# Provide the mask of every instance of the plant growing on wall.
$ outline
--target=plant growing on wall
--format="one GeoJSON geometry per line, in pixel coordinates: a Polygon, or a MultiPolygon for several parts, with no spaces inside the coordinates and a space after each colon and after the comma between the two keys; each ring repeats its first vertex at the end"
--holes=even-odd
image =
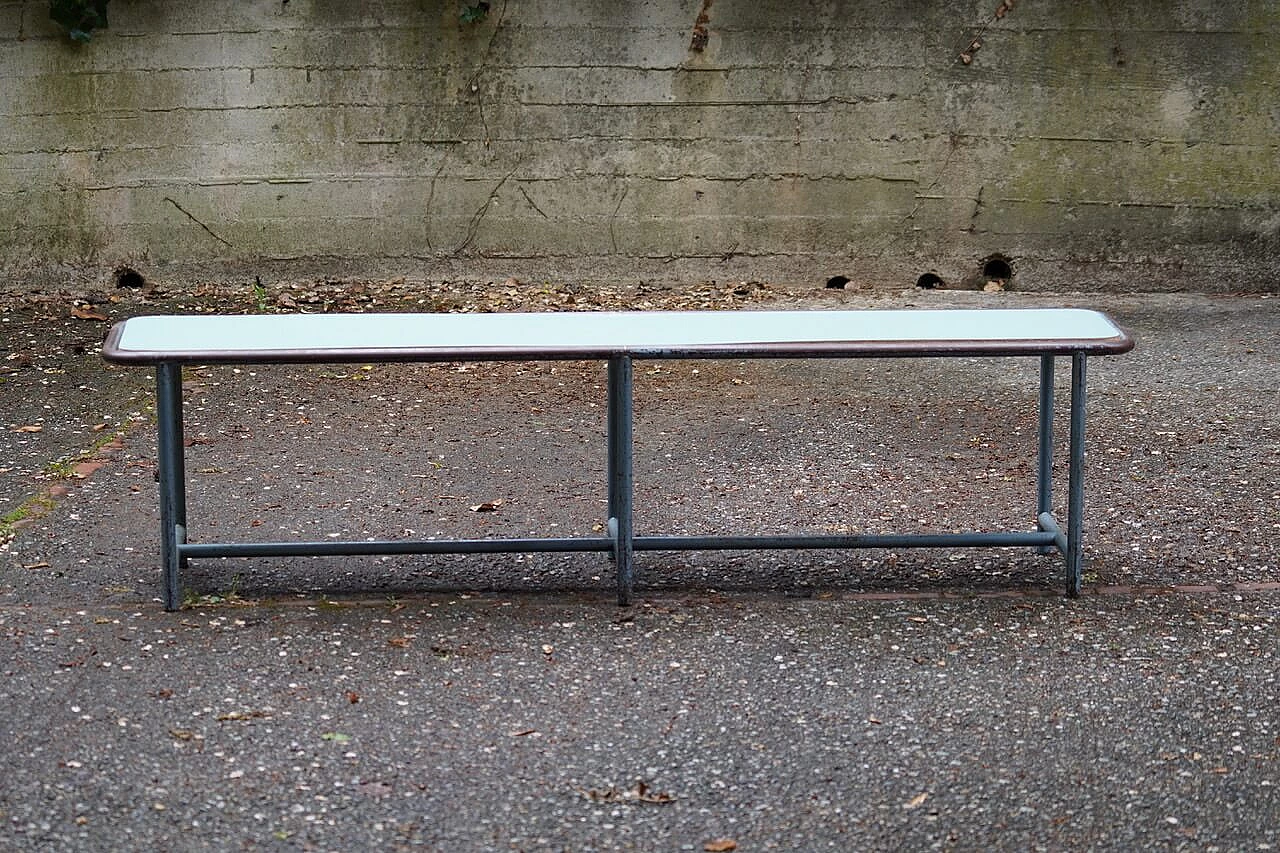
{"type": "Polygon", "coordinates": [[[72,40],[81,43],[89,41],[93,30],[107,27],[107,0],[51,0],[50,11],[50,18],[64,28],[72,40]]]}
{"type": "Polygon", "coordinates": [[[487,16],[490,10],[490,2],[469,3],[464,1],[459,17],[460,21],[464,23],[477,23],[484,20],[487,16]]]}

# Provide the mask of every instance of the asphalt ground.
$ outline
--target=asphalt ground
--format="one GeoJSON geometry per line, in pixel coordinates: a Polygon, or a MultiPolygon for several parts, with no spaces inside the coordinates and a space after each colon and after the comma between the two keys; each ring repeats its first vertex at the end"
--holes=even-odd
{"type": "MultiPolygon", "coordinates": [[[[52,299],[3,306],[0,630],[5,701],[0,717],[0,849],[563,850],[1133,850],[1268,850],[1280,845],[1280,390],[1280,296],[821,293],[780,296],[771,307],[1084,305],[1106,310],[1139,340],[1132,354],[1090,360],[1085,595],[1065,600],[1060,559],[1020,550],[639,554],[637,606],[617,608],[609,564],[601,554],[194,561],[184,576],[185,609],[160,609],[150,377],[142,370],[105,367],[95,353],[107,324],[52,299]]],[[[594,534],[604,515],[602,366],[569,364],[200,368],[186,373],[192,539],[594,534]]],[[[636,444],[638,532],[888,532],[1028,528],[1034,504],[1035,365],[1027,359],[638,363],[636,444]]],[[[132,295],[80,311],[109,318],[209,307],[132,295]]]]}

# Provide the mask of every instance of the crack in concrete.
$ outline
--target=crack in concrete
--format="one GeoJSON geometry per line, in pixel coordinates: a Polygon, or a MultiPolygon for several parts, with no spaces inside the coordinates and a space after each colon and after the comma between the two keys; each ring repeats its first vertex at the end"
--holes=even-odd
{"type": "Polygon", "coordinates": [[[548,215],[536,204],[523,187],[518,185],[518,188],[520,192],[530,206],[534,210],[545,219],[549,219],[548,215]]]}
{"type": "Polygon", "coordinates": [[[823,107],[835,104],[854,105],[887,103],[899,100],[895,95],[858,97],[832,95],[818,98],[713,99],[697,100],[641,100],[611,102],[598,100],[592,101],[543,101],[520,99],[514,102],[522,106],[549,107],[632,108],[739,107],[823,107]]]}
{"type": "Polygon", "coordinates": [[[436,186],[453,150],[452,148],[446,148],[442,158],[430,181],[425,207],[424,216],[425,240],[429,251],[434,252],[432,237],[432,224],[436,186]]]}
{"type": "Polygon", "coordinates": [[[485,71],[497,36],[502,26],[507,9],[507,4],[504,0],[479,63],[465,85],[466,90],[475,95],[477,109],[483,133],[483,143],[486,148],[490,145],[490,135],[486,117],[484,111],[484,99],[478,82],[481,76],[485,71]]]}
{"type": "Polygon", "coordinates": [[[629,185],[624,185],[622,193],[610,217],[608,224],[613,253],[618,255],[619,251],[615,227],[615,223],[622,205],[629,191],[629,185]]]}
{"type": "Polygon", "coordinates": [[[234,248],[234,245],[216,233],[204,223],[183,207],[175,200],[171,197],[166,196],[163,200],[170,203],[178,210],[186,216],[217,241],[230,248],[234,248]]]}
{"type": "Polygon", "coordinates": [[[466,235],[462,242],[453,250],[451,254],[457,255],[466,249],[473,241],[481,223],[491,205],[503,187],[519,167],[518,163],[496,185],[473,215],[469,223],[466,235]]]}

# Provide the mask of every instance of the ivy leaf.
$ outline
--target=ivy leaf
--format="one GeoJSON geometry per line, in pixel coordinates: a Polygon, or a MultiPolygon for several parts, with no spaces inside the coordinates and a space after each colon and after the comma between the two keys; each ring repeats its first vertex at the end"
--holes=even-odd
{"type": "Polygon", "coordinates": [[[93,29],[107,27],[107,0],[50,0],[50,18],[67,30],[70,38],[79,43],[89,42],[93,29]]]}
{"type": "Polygon", "coordinates": [[[463,6],[459,16],[460,21],[465,24],[477,23],[484,20],[487,16],[490,10],[490,2],[480,2],[463,6]]]}

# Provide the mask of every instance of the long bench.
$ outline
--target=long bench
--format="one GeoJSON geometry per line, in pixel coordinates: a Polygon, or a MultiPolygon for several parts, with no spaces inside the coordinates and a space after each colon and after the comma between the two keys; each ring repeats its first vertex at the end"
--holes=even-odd
{"type": "Polygon", "coordinates": [[[1134,341],[1103,314],[1082,309],[997,309],[988,310],[922,310],[444,314],[306,314],[231,316],[143,316],[115,324],[101,351],[110,363],[154,366],[156,373],[163,603],[169,611],[180,607],[180,572],[192,558],[480,553],[605,552],[616,564],[618,603],[627,606],[633,596],[635,552],[656,550],[799,549],[1032,546],[1044,553],[1055,549],[1065,557],[1066,595],[1077,596],[1081,588],[1087,357],[1128,352],[1134,341]],[[237,543],[189,542],[183,431],[182,365],[493,361],[502,360],[601,360],[607,362],[607,537],[237,543]],[[1039,358],[1039,406],[1035,530],[897,535],[636,535],[633,517],[633,361],[643,359],[969,357],[974,356],[1039,358]],[[1051,510],[1055,358],[1071,358],[1068,497],[1065,524],[1051,510]]]}

